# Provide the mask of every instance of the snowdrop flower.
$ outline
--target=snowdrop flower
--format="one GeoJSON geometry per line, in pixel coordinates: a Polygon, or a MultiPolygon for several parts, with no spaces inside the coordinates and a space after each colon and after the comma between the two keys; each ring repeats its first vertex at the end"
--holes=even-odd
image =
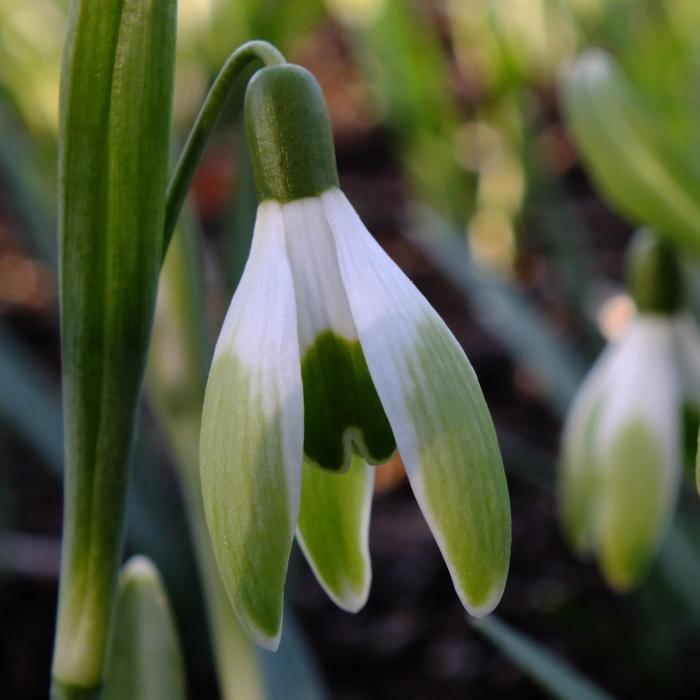
{"type": "Polygon", "coordinates": [[[618,590],[627,590],[639,581],[647,569],[672,518],[682,473],[681,424],[683,400],[700,406],[700,335],[693,319],[681,309],[682,290],[681,273],[673,253],[646,231],[641,231],[631,250],[629,270],[630,288],[638,309],[622,337],[603,352],[581,387],[567,417],[563,437],[560,482],[560,497],[564,531],[573,547],[581,554],[594,554],[609,585],[618,590]]]}
{"type": "Polygon", "coordinates": [[[457,592],[467,611],[479,616],[492,610],[503,594],[511,544],[509,499],[495,432],[477,378],[458,343],[431,306],[370,235],[338,186],[330,123],[319,86],[308,71],[286,63],[258,71],[246,91],[246,127],[260,204],[249,259],[219,336],[207,386],[202,422],[201,471],[204,505],[216,559],[225,586],[241,623],[260,645],[275,650],[281,634],[284,584],[294,534],[320,583],[339,606],[353,612],[361,608],[367,598],[371,575],[367,539],[373,484],[372,466],[386,462],[398,448],[415,494],[447,564],[457,592]]]}

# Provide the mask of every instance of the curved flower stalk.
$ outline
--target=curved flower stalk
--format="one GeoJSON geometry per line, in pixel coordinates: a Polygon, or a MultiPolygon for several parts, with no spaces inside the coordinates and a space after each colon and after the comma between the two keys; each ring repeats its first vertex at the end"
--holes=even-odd
{"type": "Polygon", "coordinates": [[[286,64],[261,69],[250,82],[246,94],[246,125],[260,202],[250,256],[219,336],[205,394],[201,441],[201,475],[205,510],[217,562],[226,588],[242,624],[260,645],[275,650],[281,635],[283,596],[289,553],[295,533],[319,581],[337,604],[349,611],[359,610],[366,600],[371,579],[367,539],[374,465],[387,461],[398,448],[414,492],[445,559],[460,599],[469,612],[481,616],[496,607],[504,588],[510,549],[510,511],[506,483],[495,433],[478,381],[460,346],[431,306],[373,239],[338,186],[331,131],[325,104],[316,80],[301,67],[286,64]]]}
{"type": "Polygon", "coordinates": [[[605,578],[614,589],[628,590],[643,577],[672,518],[682,472],[681,421],[683,400],[700,406],[700,334],[693,319],[682,310],[681,272],[671,250],[643,231],[633,245],[630,261],[630,288],[639,310],[620,339],[604,351],[586,378],[569,412],[563,436],[560,481],[560,503],[565,533],[572,546],[582,555],[596,555],[605,578]]]}

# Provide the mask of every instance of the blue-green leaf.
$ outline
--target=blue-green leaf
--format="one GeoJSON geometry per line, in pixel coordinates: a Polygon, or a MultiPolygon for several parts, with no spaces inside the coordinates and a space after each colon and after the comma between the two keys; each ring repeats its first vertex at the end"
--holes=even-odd
{"type": "Polygon", "coordinates": [[[490,640],[507,656],[540,686],[552,696],[561,700],[613,700],[611,696],[580,674],[567,663],[533,640],[509,626],[493,614],[473,623],[474,628],[490,640]]]}

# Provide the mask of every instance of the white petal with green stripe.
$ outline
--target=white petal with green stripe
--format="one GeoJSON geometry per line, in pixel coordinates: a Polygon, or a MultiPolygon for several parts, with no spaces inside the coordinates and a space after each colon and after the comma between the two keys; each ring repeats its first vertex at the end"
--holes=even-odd
{"type": "Polygon", "coordinates": [[[391,427],[416,497],[448,565],[457,593],[468,611],[479,616],[491,611],[501,598],[508,570],[511,537],[509,497],[500,454],[493,425],[476,376],[458,343],[431,306],[370,235],[341,191],[329,190],[321,196],[335,241],[341,274],[366,361],[391,427]]]}
{"type": "Polygon", "coordinates": [[[361,454],[367,462],[375,464],[387,461],[395,450],[395,441],[366,364],[348,303],[338,264],[335,244],[320,197],[309,197],[285,203],[282,207],[287,247],[294,282],[298,319],[298,327],[304,395],[304,449],[307,459],[326,469],[343,472],[348,469],[353,452],[361,454]]]}
{"type": "Polygon", "coordinates": [[[348,612],[357,612],[363,607],[367,599],[371,582],[371,567],[368,540],[374,477],[373,471],[359,456],[353,456],[350,468],[346,473],[334,473],[305,462],[303,468],[301,506],[297,534],[298,542],[319,582],[337,605],[348,612]]]}
{"type": "Polygon", "coordinates": [[[680,432],[680,389],[675,366],[673,327],[670,318],[658,316],[641,316],[635,319],[622,343],[602,412],[596,440],[600,471],[598,522],[600,566],[611,586],[623,590],[632,587],[646,571],[672,516],[680,481],[681,467],[680,432]]]}
{"type": "Polygon", "coordinates": [[[203,410],[201,444],[201,475],[204,504],[215,555],[223,581],[241,623],[260,645],[274,650],[278,645],[281,631],[284,588],[287,566],[299,509],[303,434],[303,405],[293,281],[287,257],[281,206],[268,200],[259,206],[250,256],[221,331],[207,385],[203,410]]]}
{"type": "Polygon", "coordinates": [[[572,547],[582,554],[595,549],[594,533],[595,515],[599,485],[597,476],[598,470],[598,458],[595,444],[606,387],[609,383],[619,347],[610,345],[593,366],[580,388],[569,410],[564,428],[562,440],[561,468],[558,484],[559,505],[565,534],[572,547]]]}

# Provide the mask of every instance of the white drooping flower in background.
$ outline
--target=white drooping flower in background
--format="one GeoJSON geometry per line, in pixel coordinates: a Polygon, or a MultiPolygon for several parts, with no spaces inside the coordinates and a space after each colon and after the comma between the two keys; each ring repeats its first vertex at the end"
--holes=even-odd
{"type": "Polygon", "coordinates": [[[338,186],[331,132],[325,105],[316,80],[301,67],[285,64],[260,70],[247,86],[246,125],[260,204],[249,258],[217,343],[204,401],[201,442],[201,477],[207,521],[221,577],[241,623],[258,643],[273,650],[279,643],[288,557],[295,534],[318,580],[337,604],[349,611],[358,611],[367,598],[371,577],[367,537],[374,476],[371,465],[385,463],[398,449],[415,495],[440,548],[462,604],[475,616],[489,613],[501,598],[508,569],[510,546],[510,506],[504,472],[494,428],[476,376],[457,341],[428,302],[373,239],[338,186]]]}
{"type": "Polygon", "coordinates": [[[683,308],[682,274],[673,252],[649,231],[641,231],[634,242],[629,257],[629,287],[638,308],[620,339],[606,348],[589,373],[570,408],[563,434],[559,490],[564,531],[573,548],[582,555],[596,555],[605,580],[615,589],[626,590],[638,583],[647,570],[672,519],[683,470],[682,423],[684,401],[700,408],[700,333],[692,316],[683,308]]]}

